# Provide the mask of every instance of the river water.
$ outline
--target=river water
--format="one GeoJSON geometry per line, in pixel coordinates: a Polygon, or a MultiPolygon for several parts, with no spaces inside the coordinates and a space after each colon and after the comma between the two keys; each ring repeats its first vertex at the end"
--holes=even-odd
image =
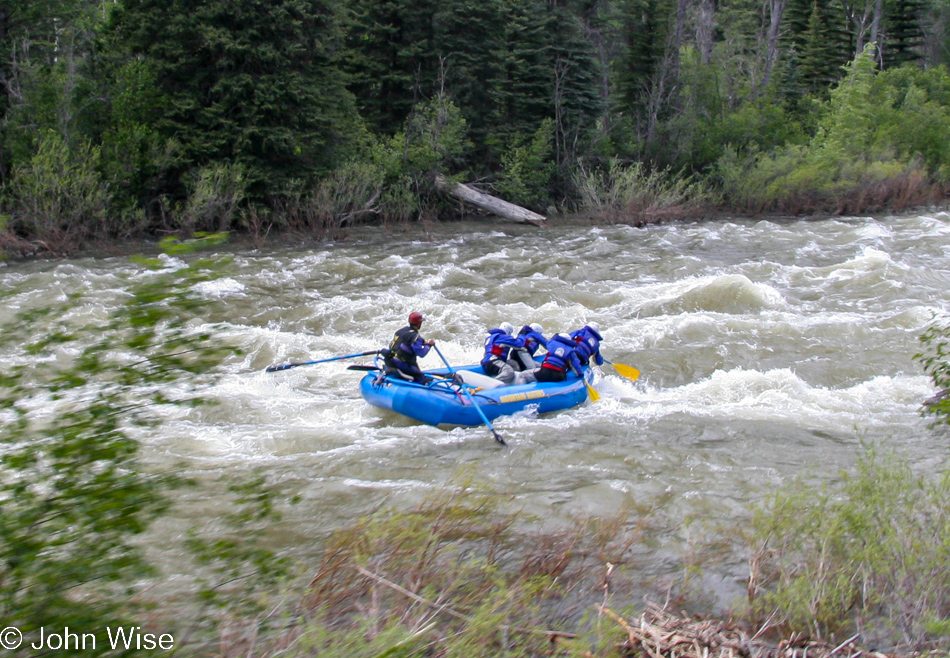
{"type": "MultiPolygon", "coordinates": [[[[688,534],[705,525],[742,527],[753,504],[796,475],[830,481],[854,463],[864,441],[894,446],[924,473],[942,468],[947,449],[947,431],[929,429],[917,410],[934,389],[912,357],[932,313],[946,312],[950,298],[950,214],[933,212],[920,215],[779,222],[739,219],[646,227],[570,225],[539,229],[497,222],[452,223],[421,229],[360,228],[336,244],[237,251],[223,278],[199,286],[209,302],[207,324],[245,352],[226,363],[226,374],[209,392],[217,405],[175,412],[142,437],[148,459],[156,463],[184,460],[195,473],[222,475],[261,471],[284,493],[302,496],[273,541],[301,560],[315,557],[324,534],[385,503],[406,504],[465,471],[510,496],[510,505],[548,520],[565,520],[576,514],[608,515],[629,502],[653,508],[658,521],[644,538],[644,578],[670,578],[689,549],[688,534]],[[383,347],[416,309],[427,316],[422,335],[434,339],[452,365],[478,361],[485,331],[501,322],[542,324],[547,335],[599,321],[607,359],[639,368],[642,377],[633,384],[605,365],[595,381],[601,400],[544,418],[526,414],[498,419],[494,425],[509,443],[502,448],[484,428],[437,429],[367,405],[358,394],[359,374],[340,361],[266,374],[268,364],[321,359],[383,347]]],[[[77,304],[90,319],[90,328],[123,298],[127,280],[142,270],[124,257],[17,263],[0,269],[0,284],[10,308],[51,302],[69,291],[83,292],[77,304]]],[[[738,552],[705,582],[724,601],[742,592],[743,556],[738,552]]],[[[434,351],[421,365],[441,365],[434,351]]]]}

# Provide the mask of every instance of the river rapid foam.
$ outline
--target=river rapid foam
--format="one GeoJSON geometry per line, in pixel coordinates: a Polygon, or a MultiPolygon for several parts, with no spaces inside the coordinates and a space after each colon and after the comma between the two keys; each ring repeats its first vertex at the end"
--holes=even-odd
{"type": "MultiPolygon", "coordinates": [[[[197,288],[208,301],[207,327],[243,350],[209,392],[216,405],[169,412],[161,426],[142,435],[148,460],[160,465],[185,462],[193,473],[216,474],[261,470],[285,493],[303,498],[281,526],[277,544],[304,560],[314,557],[320,537],[384,503],[407,504],[465,469],[511,496],[511,505],[552,521],[576,514],[608,514],[631,502],[653,508],[664,521],[653,525],[643,558],[646,575],[663,579],[678,568],[686,519],[729,527],[746,523],[750,506],[797,474],[833,481],[869,441],[896,447],[923,472],[942,469],[947,437],[919,416],[919,405],[934,390],[912,357],[931,314],[947,312],[950,283],[950,215],[933,214],[788,222],[737,220],[633,228],[575,226],[538,229],[491,222],[440,225],[427,233],[368,228],[355,230],[346,241],[309,248],[276,248],[237,252],[223,277],[197,288]],[[366,405],[358,394],[359,374],[340,361],[265,374],[268,364],[313,360],[381,348],[416,309],[427,317],[423,330],[454,365],[478,361],[485,331],[501,322],[542,324],[546,334],[600,322],[606,358],[642,371],[634,384],[604,365],[594,383],[602,399],[553,416],[537,417],[527,412],[494,423],[510,446],[501,448],[483,428],[437,429],[366,405]]],[[[129,280],[150,275],[124,258],[83,259],[15,264],[1,270],[2,317],[81,293],[71,313],[77,326],[96,327],[125,296],[129,280]]],[[[738,552],[713,585],[724,601],[742,592],[743,556],[738,552]]],[[[165,256],[165,268],[182,267],[182,260],[165,256]]],[[[422,365],[440,365],[434,352],[422,365]]]]}

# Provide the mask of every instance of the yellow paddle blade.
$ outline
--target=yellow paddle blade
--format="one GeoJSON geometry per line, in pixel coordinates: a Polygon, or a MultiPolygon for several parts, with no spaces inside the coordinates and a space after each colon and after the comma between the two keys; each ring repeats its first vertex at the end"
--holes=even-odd
{"type": "Polygon", "coordinates": [[[639,370],[626,364],[612,364],[619,374],[631,380],[631,381],[635,381],[639,378],[640,374],[639,370]]]}
{"type": "Polygon", "coordinates": [[[590,400],[593,402],[599,401],[600,396],[594,388],[590,384],[585,382],[590,400]]]}

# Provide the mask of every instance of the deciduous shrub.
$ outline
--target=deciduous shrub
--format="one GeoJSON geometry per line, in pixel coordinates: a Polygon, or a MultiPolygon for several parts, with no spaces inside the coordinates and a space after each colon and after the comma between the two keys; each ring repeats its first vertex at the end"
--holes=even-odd
{"type": "Polygon", "coordinates": [[[36,152],[28,163],[15,168],[7,187],[7,197],[11,213],[9,229],[20,236],[44,242],[48,249],[57,252],[67,252],[77,249],[88,234],[107,232],[110,199],[106,185],[97,169],[100,155],[100,148],[83,143],[71,149],[58,133],[49,132],[40,139],[36,152]]]}
{"type": "Polygon", "coordinates": [[[780,212],[790,214],[830,213],[839,214],[906,209],[940,200],[950,164],[950,148],[940,136],[950,131],[950,79],[945,71],[924,72],[909,68],[879,73],[875,68],[872,44],[852,62],[848,74],[832,92],[829,102],[824,105],[817,132],[807,145],[791,145],[765,153],[752,149],[727,148],[712,169],[713,178],[720,183],[725,205],[750,212],[780,212]]]}
{"type": "Polygon", "coordinates": [[[930,415],[936,417],[935,424],[950,424],[950,316],[933,316],[931,323],[919,337],[923,347],[921,352],[914,355],[914,359],[921,363],[925,372],[931,379],[938,393],[923,403],[921,410],[924,415],[930,415]]]}
{"type": "Polygon", "coordinates": [[[248,185],[248,178],[246,167],[240,164],[219,163],[202,168],[195,172],[189,187],[189,195],[184,205],[181,215],[181,223],[190,230],[207,231],[228,231],[242,202],[244,201],[248,185]]]}
{"type": "Polygon", "coordinates": [[[706,187],[694,177],[676,175],[668,169],[650,171],[641,163],[622,164],[618,159],[611,159],[605,169],[594,167],[580,167],[574,175],[574,184],[581,198],[579,211],[601,219],[616,222],[643,224],[686,217],[702,208],[709,197],[706,187]]]}
{"type": "Polygon", "coordinates": [[[546,119],[532,137],[521,145],[513,146],[502,157],[502,169],[497,186],[498,193],[507,201],[540,211],[550,200],[550,190],[556,169],[553,157],[553,120],[546,119]]]}

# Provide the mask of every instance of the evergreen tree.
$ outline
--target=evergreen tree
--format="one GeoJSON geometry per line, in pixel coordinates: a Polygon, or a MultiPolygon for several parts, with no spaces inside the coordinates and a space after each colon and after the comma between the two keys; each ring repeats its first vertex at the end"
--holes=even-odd
{"type": "Polygon", "coordinates": [[[414,105],[433,96],[438,87],[440,64],[435,48],[437,3],[432,0],[351,0],[346,39],[346,52],[342,65],[349,76],[349,88],[356,98],[360,114],[376,132],[389,135],[401,131],[414,105]]]}
{"type": "Polygon", "coordinates": [[[34,155],[41,131],[52,130],[59,132],[68,140],[67,133],[76,110],[75,96],[82,93],[83,84],[77,72],[89,51],[99,3],[95,0],[0,0],[0,184],[4,181],[6,172],[14,159],[22,164],[34,155]]]}
{"type": "Polygon", "coordinates": [[[475,147],[475,157],[482,162],[497,162],[497,157],[490,152],[489,135],[500,120],[503,112],[503,102],[506,48],[506,25],[504,3],[500,0],[447,0],[440,7],[436,17],[436,47],[446,91],[461,110],[468,126],[469,136],[475,147]]]}
{"type": "Polygon", "coordinates": [[[552,91],[554,77],[551,62],[550,18],[543,0],[532,0],[521,3],[512,3],[507,19],[505,35],[506,46],[503,78],[499,95],[500,105],[500,120],[494,131],[495,139],[500,143],[509,143],[514,137],[532,135],[546,119],[554,118],[552,91]]]}
{"type": "Polygon", "coordinates": [[[921,17],[924,11],[924,2],[920,0],[893,0],[886,18],[886,41],[882,49],[885,68],[895,67],[908,62],[915,62],[921,59],[920,49],[924,40],[924,34],[921,25],[921,17]]]}
{"type": "Polygon", "coordinates": [[[332,168],[346,153],[347,140],[355,128],[352,97],[346,92],[333,56],[338,36],[336,21],[331,5],[321,0],[129,0],[117,6],[110,18],[108,43],[113,50],[148,62],[163,100],[162,113],[155,126],[162,135],[180,142],[181,158],[169,172],[167,193],[182,194],[182,188],[176,186],[182,174],[215,163],[241,164],[248,173],[250,194],[259,198],[293,193],[318,173],[332,168]]]}
{"type": "Polygon", "coordinates": [[[597,121],[603,114],[604,102],[599,93],[601,74],[599,62],[591,43],[586,37],[584,26],[578,17],[566,8],[555,4],[551,7],[549,18],[551,25],[551,63],[554,75],[553,97],[554,107],[555,152],[557,162],[564,176],[569,175],[568,169],[578,157],[578,147],[584,145],[597,121]]]}
{"type": "Polygon", "coordinates": [[[787,77],[784,85],[791,95],[789,100],[793,100],[805,93],[827,95],[829,87],[843,77],[843,68],[853,57],[853,40],[847,22],[846,13],[838,1],[824,2],[818,0],[789,0],[785,24],[787,29],[786,46],[791,56],[791,67],[785,72],[797,81],[798,89],[790,89],[787,77]]]}
{"type": "Polygon", "coordinates": [[[395,0],[352,0],[347,65],[361,111],[378,132],[391,133],[404,124],[415,106],[443,92],[462,111],[473,146],[468,164],[482,171],[497,168],[505,148],[534,134],[545,119],[554,119],[558,159],[563,164],[572,158],[604,107],[598,93],[601,76],[600,66],[577,13],[585,8],[542,0],[508,3],[498,0],[448,0],[441,4],[395,0]]]}
{"type": "Polygon", "coordinates": [[[922,58],[924,66],[932,66],[940,64],[950,64],[950,21],[950,3],[943,0],[925,0],[920,22],[921,29],[924,35],[924,41],[921,45],[922,58]]]}
{"type": "Polygon", "coordinates": [[[831,41],[829,25],[816,0],[813,5],[806,29],[801,35],[801,54],[799,61],[802,77],[811,92],[826,88],[833,79],[834,72],[829,43],[831,41]]]}
{"type": "Polygon", "coordinates": [[[625,52],[615,65],[618,94],[625,111],[635,113],[643,108],[645,100],[665,51],[670,27],[670,17],[675,9],[670,0],[623,0],[623,33],[625,37],[625,52]]]}

